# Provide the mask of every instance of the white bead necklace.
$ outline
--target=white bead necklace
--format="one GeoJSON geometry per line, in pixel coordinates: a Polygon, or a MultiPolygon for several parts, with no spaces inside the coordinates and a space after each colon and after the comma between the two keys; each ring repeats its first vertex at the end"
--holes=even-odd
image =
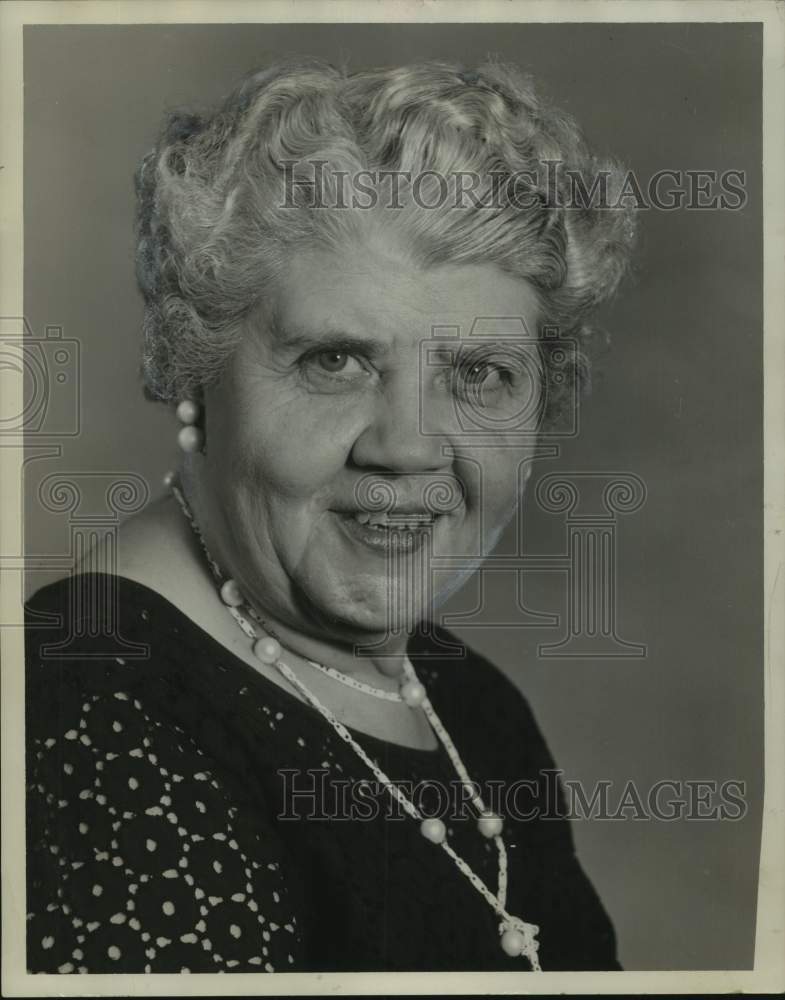
{"type": "Polygon", "coordinates": [[[234,619],[252,641],[254,655],[263,663],[275,666],[280,673],[330,725],[339,737],[347,743],[385,789],[401,806],[410,817],[420,822],[420,830],[425,839],[441,847],[468,880],[500,918],[499,929],[501,948],[511,957],[526,956],[533,971],[542,971],[538,959],[538,927],[510,914],[506,909],[508,870],[506,847],[501,836],[502,818],[487,810],[452,741],[431,703],[408,657],[404,657],[403,676],[400,694],[372,687],[314,661],[306,662],[329,676],[367,694],[393,701],[404,702],[413,708],[421,707],[434,732],[444,748],[478,815],[477,825],[480,833],[494,841],[498,855],[498,888],[495,895],[448,842],[445,824],[438,818],[424,819],[415,805],[365,752],[348,730],[308,688],[281,657],[282,646],[272,635],[260,636],[249,617],[262,624],[258,614],[246,601],[236,581],[226,577],[210,554],[194,516],[173,474],[169,472],[163,481],[177,500],[199,541],[220,591],[220,597],[234,619]],[[248,617],[240,611],[245,607],[248,617]]]}
{"type": "MultiPolygon", "coordinates": [[[[357,691],[380,699],[398,703],[405,703],[411,705],[420,704],[425,694],[425,690],[416,678],[407,678],[399,687],[399,691],[392,691],[378,688],[360,681],[350,675],[331,667],[321,664],[316,661],[304,658],[308,665],[329,677],[357,691]]],[[[255,610],[249,606],[248,614],[274,638],[278,638],[271,628],[263,621],[255,610]]]]}

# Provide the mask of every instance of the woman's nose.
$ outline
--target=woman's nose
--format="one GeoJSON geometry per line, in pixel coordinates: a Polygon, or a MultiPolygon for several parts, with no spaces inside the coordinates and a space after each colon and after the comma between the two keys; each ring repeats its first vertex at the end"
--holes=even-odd
{"type": "Polygon", "coordinates": [[[367,468],[382,469],[399,473],[445,469],[451,462],[447,434],[443,431],[447,421],[438,419],[438,409],[444,404],[437,400],[426,400],[419,379],[393,378],[374,397],[368,422],[355,441],[351,453],[353,464],[367,468]]]}

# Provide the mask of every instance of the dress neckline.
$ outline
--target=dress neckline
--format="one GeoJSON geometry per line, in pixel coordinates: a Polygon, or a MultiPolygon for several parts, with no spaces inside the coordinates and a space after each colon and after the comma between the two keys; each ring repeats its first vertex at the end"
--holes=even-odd
{"type": "MultiPolygon", "coordinates": [[[[184,620],[190,628],[199,634],[199,641],[213,667],[225,674],[229,669],[238,676],[237,691],[250,683],[264,693],[266,698],[273,697],[288,711],[295,710],[310,721],[322,724],[329,732],[334,733],[333,729],[315,708],[260,673],[202,627],[199,623],[157,590],[135,579],[118,574],[90,571],[63,578],[48,586],[55,586],[66,584],[77,576],[113,577],[124,591],[138,594],[137,601],[141,604],[145,598],[149,601],[149,595],[164,608],[166,614],[184,620]],[[211,649],[215,650],[215,657],[210,654],[211,649]]],[[[424,760],[437,760],[444,752],[441,743],[437,740],[436,746],[429,749],[416,747],[391,741],[345,724],[347,730],[362,746],[371,742],[385,754],[393,753],[424,760]]],[[[418,653],[412,649],[411,656],[416,659],[418,653]]]]}

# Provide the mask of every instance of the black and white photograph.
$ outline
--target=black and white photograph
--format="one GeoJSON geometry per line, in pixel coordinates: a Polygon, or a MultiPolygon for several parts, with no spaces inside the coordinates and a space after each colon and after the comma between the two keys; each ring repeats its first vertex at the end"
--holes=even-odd
{"type": "Polygon", "coordinates": [[[8,4],[4,10],[3,302],[0,323],[3,706],[3,990],[5,995],[404,993],[777,992],[785,987],[783,844],[783,281],[783,5],[771,3],[120,3],[8,4]]]}

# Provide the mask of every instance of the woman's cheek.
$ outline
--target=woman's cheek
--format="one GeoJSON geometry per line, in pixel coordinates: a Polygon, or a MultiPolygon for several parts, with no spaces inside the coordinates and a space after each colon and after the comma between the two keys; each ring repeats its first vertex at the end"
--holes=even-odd
{"type": "Polygon", "coordinates": [[[309,497],[317,490],[333,480],[346,461],[346,451],[330,437],[317,437],[315,433],[305,433],[290,425],[286,430],[282,429],[273,435],[249,439],[241,446],[235,466],[240,469],[243,483],[246,487],[263,494],[277,494],[286,498],[309,497]]]}
{"type": "Polygon", "coordinates": [[[333,483],[345,468],[354,442],[358,434],[356,417],[326,405],[306,407],[279,426],[274,437],[268,444],[269,465],[274,465],[282,486],[295,495],[311,495],[317,490],[333,483]]]}

